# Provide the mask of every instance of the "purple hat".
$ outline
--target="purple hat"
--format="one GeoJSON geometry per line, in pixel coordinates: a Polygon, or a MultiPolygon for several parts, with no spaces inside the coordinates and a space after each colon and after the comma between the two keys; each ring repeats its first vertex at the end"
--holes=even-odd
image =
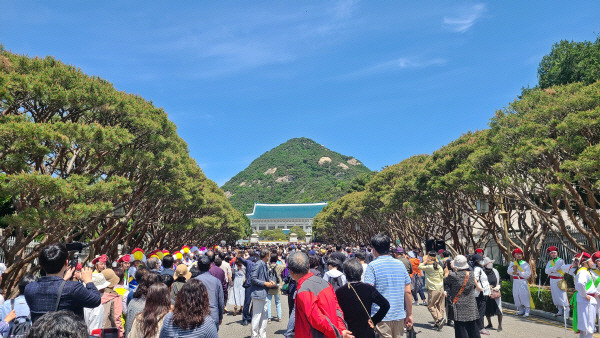
{"type": "Polygon", "coordinates": [[[395,250],[394,252],[397,253],[404,253],[404,249],[400,246],[398,246],[395,250]]]}

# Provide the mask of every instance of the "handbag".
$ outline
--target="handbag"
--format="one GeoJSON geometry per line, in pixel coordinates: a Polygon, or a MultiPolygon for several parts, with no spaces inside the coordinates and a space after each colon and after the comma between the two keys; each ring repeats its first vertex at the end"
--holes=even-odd
{"type": "Polygon", "coordinates": [[[557,287],[561,290],[566,291],[567,289],[567,283],[565,279],[563,278],[564,279],[559,280],[557,284],[557,287]]]}
{"type": "Polygon", "coordinates": [[[413,326],[412,326],[408,328],[405,328],[406,337],[409,338],[416,338],[417,336],[417,331],[416,333],[413,326]]]}
{"type": "Polygon", "coordinates": [[[450,305],[454,314],[455,319],[456,317],[456,304],[460,296],[464,290],[468,282],[469,275],[469,271],[466,271],[466,275],[463,283],[460,290],[459,291],[454,298],[450,305]]]}
{"type": "Polygon", "coordinates": [[[501,298],[501,291],[499,290],[492,289],[490,296],[491,299],[496,299],[501,298]]]}
{"type": "Polygon", "coordinates": [[[354,292],[357,298],[361,304],[364,310],[367,315],[368,319],[368,323],[370,327],[374,330],[375,328],[375,326],[373,322],[372,321],[371,316],[369,312],[366,308],[360,297],[358,295],[354,288],[353,288],[351,283],[348,283],[348,287],[354,292]]]}

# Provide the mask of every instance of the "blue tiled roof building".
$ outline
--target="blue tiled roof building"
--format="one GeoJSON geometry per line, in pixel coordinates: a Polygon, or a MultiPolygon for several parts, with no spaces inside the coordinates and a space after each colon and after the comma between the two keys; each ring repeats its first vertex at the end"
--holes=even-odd
{"type": "Polygon", "coordinates": [[[299,226],[307,233],[312,233],[312,224],[313,218],[327,205],[326,201],[321,203],[308,203],[286,204],[273,204],[255,203],[254,208],[252,213],[246,215],[250,220],[254,232],[258,232],[266,230],[282,229],[287,234],[292,227],[299,226]]]}

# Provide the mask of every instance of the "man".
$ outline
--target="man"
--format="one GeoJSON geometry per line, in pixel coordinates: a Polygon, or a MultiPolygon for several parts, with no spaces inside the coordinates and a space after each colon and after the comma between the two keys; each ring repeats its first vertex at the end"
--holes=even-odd
{"type": "Polygon", "coordinates": [[[224,296],[220,281],[218,279],[211,275],[209,271],[211,266],[210,258],[206,256],[201,256],[197,263],[200,274],[195,279],[202,281],[207,289],[209,297],[209,305],[211,313],[211,316],[217,325],[217,330],[219,329],[219,325],[222,323],[224,306],[224,296]]]}
{"type": "Polygon", "coordinates": [[[250,313],[251,297],[251,288],[250,290],[252,273],[255,263],[258,259],[255,255],[253,249],[248,249],[248,258],[246,259],[241,255],[243,254],[238,254],[237,259],[241,260],[243,265],[246,267],[246,273],[245,280],[243,286],[245,289],[245,294],[244,305],[242,313],[242,318],[243,320],[242,325],[246,326],[251,321],[252,317],[250,313]]]}
{"type": "Polygon", "coordinates": [[[575,279],[575,288],[577,292],[576,298],[577,304],[577,310],[573,317],[573,322],[577,324],[577,328],[580,334],[580,338],[592,338],[595,331],[596,309],[598,291],[593,282],[593,278],[589,271],[593,268],[593,262],[590,255],[584,251],[580,256],[581,258],[580,267],[577,272],[575,279]]]}
{"type": "Polygon", "coordinates": [[[251,278],[251,287],[252,319],[252,338],[266,338],[266,329],[268,316],[267,313],[267,290],[275,286],[275,282],[269,280],[268,267],[267,263],[270,257],[268,249],[261,249],[259,256],[260,260],[256,264],[253,270],[251,278]]]}
{"type": "MultiPolygon", "coordinates": [[[[411,327],[413,324],[412,316],[411,287],[411,279],[403,263],[395,259],[389,255],[390,243],[389,237],[383,234],[379,234],[372,237],[371,242],[375,259],[367,265],[367,270],[365,274],[365,283],[371,284],[390,302],[390,309],[382,321],[376,325],[376,330],[382,338],[395,338],[403,336],[405,327],[411,327]]],[[[380,306],[373,304],[371,311],[371,316],[375,315],[380,306]]]]}
{"type": "Polygon", "coordinates": [[[160,262],[157,256],[153,256],[149,258],[148,259],[146,265],[149,270],[153,271],[160,272],[159,270],[160,262]]]}
{"type": "Polygon", "coordinates": [[[83,319],[83,308],[93,308],[101,305],[101,295],[93,283],[92,278],[92,270],[86,267],[82,269],[81,274],[82,283],[71,281],[75,267],[69,267],[68,251],[64,245],[58,243],[49,245],[42,250],[39,259],[40,264],[46,275],[35,282],[28,284],[25,289],[25,297],[30,309],[31,318],[33,323],[45,313],[60,310],[70,310],[83,319]]]}
{"type": "MultiPolygon", "coordinates": [[[[209,258],[211,262],[211,266],[209,272],[220,281],[224,295],[227,295],[227,280],[226,280],[224,271],[220,267],[216,266],[214,262],[215,260],[215,252],[212,250],[207,250],[205,254],[209,258]]],[[[227,301],[227,296],[225,296],[225,301],[227,301]]]]}
{"type": "Polygon", "coordinates": [[[558,257],[558,248],[554,246],[550,246],[546,251],[550,258],[546,265],[545,272],[549,277],[551,290],[552,300],[554,304],[558,309],[556,316],[562,316],[565,312],[568,317],[569,310],[569,303],[566,291],[559,288],[559,284],[564,278],[564,272],[560,269],[564,264],[564,260],[558,257]]]}
{"type": "Polygon", "coordinates": [[[164,269],[160,272],[162,273],[160,274],[173,276],[175,272],[173,268],[174,260],[173,256],[172,256],[168,254],[164,256],[163,257],[162,262],[164,269]]]}
{"type": "Polygon", "coordinates": [[[361,277],[361,281],[364,281],[364,277],[367,265],[369,265],[365,262],[366,260],[366,253],[363,251],[359,251],[355,253],[355,257],[359,260],[363,268],[363,271],[361,277]]]}
{"type": "Polygon", "coordinates": [[[336,251],[332,253],[331,252],[330,259],[336,259],[341,262],[342,265],[347,258],[347,255],[345,251],[344,253],[342,246],[340,245],[336,245],[335,247],[336,251]]]}
{"type": "Polygon", "coordinates": [[[518,315],[523,315],[523,317],[528,317],[531,308],[533,304],[533,301],[530,294],[529,286],[527,280],[531,275],[531,270],[529,264],[523,260],[523,251],[519,248],[517,248],[512,251],[512,255],[515,260],[508,265],[507,273],[513,278],[513,296],[516,307],[520,309],[518,315]]]}
{"type": "Polygon", "coordinates": [[[334,258],[330,258],[328,261],[328,271],[323,275],[323,279],[329,283],[333,287],[335,291],[340,287],[346,284],[346,277],[344,273],[340,271],[342,267],[342,263],[338,260],[334,258]]]}
{"type": "Polygon", "coordinates": [[[309,270],[310,268],[308,256],[302,252],[294,252],[288,258],[288,267],[291,277],[298,283],[298,290],[296,294],[294,310],[295,328],[295,337],[321,337],[332,338],[336,337],[353,338],[352,332],[348,331],[343,319],[343,315],[332,287],[325,281],[321,278],[314,276],[309,270]]]}
{"type": "Polygon", "coordinates": [[[407,255],[404,250],[401,246],[399,246],[395,249],[394,253],[394,257],[405,265],[405,267],[410,276],[413,272],[412,265],[407,255]]]}
{"type": "Polygon", "coordinates": [[[107,255],[103,254],[104,255],[97,256],[92,260],[92,264],[93,264],[95,268],[94,273],[100,273],[103,271],[102,270],[106,269],[106,264],[108,259],[107,255]]]}
{"type": "Polygon", "coordinates": [[[484,256],[484,250],[482,248],[478,248],[475,250],[475,254],[478,254],[482,256],[483,258],[484,256]]]}

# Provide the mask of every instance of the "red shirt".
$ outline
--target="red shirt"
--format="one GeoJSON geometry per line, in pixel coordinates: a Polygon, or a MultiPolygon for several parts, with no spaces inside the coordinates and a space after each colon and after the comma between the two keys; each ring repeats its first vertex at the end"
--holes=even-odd
{"type": "Polygon", "coordinates": [[[310,272],[298,281],[298,289],[295,301],[295,337],[300,338],[314,337],[316,332],[320,332],[319,336],[323,335],[327,338],[336,338],[342,336],[342,331],[347,330],[343,317],[343,313],[339,305],[334,291],[330,284],[323,279],[315,276],[310,272]]]}

